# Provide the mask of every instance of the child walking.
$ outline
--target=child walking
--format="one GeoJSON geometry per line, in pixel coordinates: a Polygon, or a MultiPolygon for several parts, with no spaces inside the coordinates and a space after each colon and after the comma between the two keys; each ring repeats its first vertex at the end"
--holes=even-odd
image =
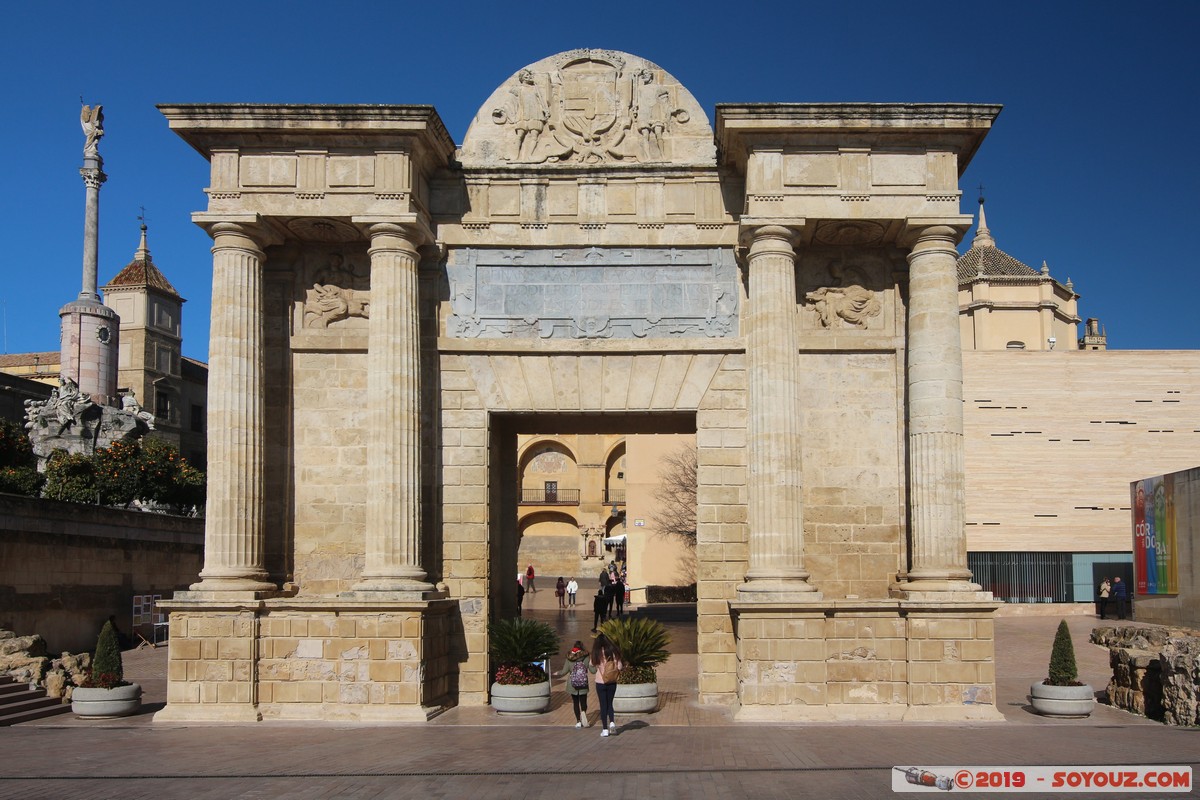
{"type": "Polygon", "coordinates": [[[589,727],[587,712],[590,673],[595,673],[595,667],[589,663],[590,655],[583,647],[581,641],[577,640],[567,655],[562,669],[555,675],[559,677],[567,675],[566,690],[572,700],[574,716],[576,720],[574,727],[579,728],[589,727]]]}

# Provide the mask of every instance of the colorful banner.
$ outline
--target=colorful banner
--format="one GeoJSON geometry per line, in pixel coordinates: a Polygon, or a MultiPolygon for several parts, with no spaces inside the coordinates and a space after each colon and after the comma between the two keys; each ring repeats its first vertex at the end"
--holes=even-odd
{"type": "Polygon", "coordinates": [[[1133,549],[1136,590],[1137,595],[1173,595],[1178,593],[1177,548],[1173,474],[1144,479],[1131,484],[1131,501],[1133,524],[1133,549]]]}

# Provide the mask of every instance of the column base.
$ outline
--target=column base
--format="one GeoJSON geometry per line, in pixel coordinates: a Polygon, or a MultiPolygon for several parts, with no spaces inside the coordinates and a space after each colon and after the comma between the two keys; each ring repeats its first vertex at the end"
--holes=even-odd
{"type": "Polygon", "coordinates": [[[792,602],[817,602],[823,599],[822,593],[806,581],[794,580],[750,580],[737,587],[737,602],[756,602],[769,603],[792,602]]]}
{"type": "Polygon", "coordinates": [[[202,571],[200,575],[200,581],[189,586],[190,591],[201,592],[241,592],[276,593],[280,591],[278,585],[267,580],[265,574],[240,575],[236,574],[225,575],[215,574],[206,574],[202,571]]]}
{"type": "Polygon", "coordinates": [[[433,584],[417,578],[400,576],[387,576],[385,577],[368,577],[353,585],[352,589],[339,595],[343,597],[369,600],[378,599],[381,593],[388,595],[402,595],[402,599],[437,599],[441,596],[433,584]]]}
{"type": "Polygon", "coordinates": [[[944,579],[924,579],[891,585],[889,592],[892,597],[919,602],[990,602],[994,599],[992,593],[983,591],[981,585],[966,580],[944,579]]]}

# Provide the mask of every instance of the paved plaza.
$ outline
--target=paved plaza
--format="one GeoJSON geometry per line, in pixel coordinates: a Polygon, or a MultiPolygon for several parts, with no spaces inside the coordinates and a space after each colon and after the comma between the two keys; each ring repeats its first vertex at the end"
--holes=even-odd
{"type": "MultiPolygon", "coordinates": [[[[165,699],[165,648],[127,652],[127,676],[142,683],[147,693],[143,714],[127,719],[85,723],[67,715],[0,730],[0,798],[332,798],[336,797],[639,798],[872,798],[889,796],[893,766],[984,765],[1200,765],[1200,730],[1171,728],[1101,705],[1089,720],[1052,721],[1030,713],[1026,698],[1029,684],[1044,674],[1057,615],[997,618],[998,705],[1007,722],[978,724],[738,724],[725,711],[695,704],[695,624],[671,621],[674,656],[660,673],[664,708],[652,716],[619,718],[619,735],[602,739],[596,726],[583,731],[572,727],[570,703],[558,684],[551,712],[534,717],[502,718],[486,708],[454,708],[425,725],[376,726],[329,723],[262,723],[250,726],[153,724],[151,717],[165,699]]],[[[590,636],[591,610],[557,612],[552,590],[530,595],[525,614],[557,624],[565,647],[590,636]]],[[[1108,682],[1107,652],[1086,642],[1095,617],[1071,616],[1082,677],[1098,689],[1108,682]]],[[[1124,797],[1157,797],[1162,793],[1129,793],[1124,797]]]]}

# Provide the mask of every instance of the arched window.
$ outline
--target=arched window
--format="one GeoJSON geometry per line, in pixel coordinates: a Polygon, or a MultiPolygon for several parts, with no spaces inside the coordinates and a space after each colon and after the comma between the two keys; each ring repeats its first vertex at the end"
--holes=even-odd
{"type": "Polygon", "coordinates": [[[593,540],[588,542],[587,549],[589,558],[597,557],[597,543],[593,540]]]}
{"type": "Polygon", "coordinates": [[[1014,340],[1007,343],[1006,348],[1012,350],[1022,350],[1026,349],[1026,344],[1022,341],[1014,340]]]}

